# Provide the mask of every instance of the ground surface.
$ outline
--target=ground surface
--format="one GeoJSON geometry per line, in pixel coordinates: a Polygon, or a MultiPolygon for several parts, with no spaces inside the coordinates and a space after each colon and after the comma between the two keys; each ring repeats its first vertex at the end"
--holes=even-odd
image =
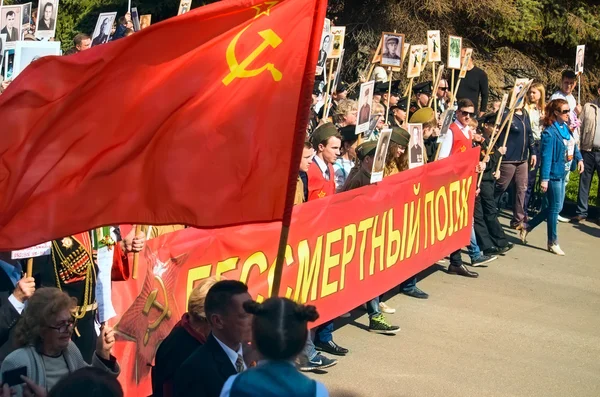
{"type": "MultiPolygon", "coordinates": [[[[313,375],[327,386],[332,396],[374,396],[389,397],[412,396],[544,396],[600,396],[600,226],[587,222],[579,226],[559,224],[559,238],[566,257],[553,256],[545,250],[546,234],[545,223],[530,234],[528,247],[518,246],[486,268],[477,268],[481,276],[476,280],[446,274],[442,266],[433,267],[417,285],[431,295],[428,300],[419,300],[402,295],[391,294],[386,303],[398,310],[396,314],[387,316],[391,323],[401,326],[401,330],[395,337],[367,333],[368,317],[362,309],[355,310],[350,319],[338,321],[335,341],[352,351],[327,373],[313,375]]],[[[507,231],[515,243],[516,232],[507,231]]]]}

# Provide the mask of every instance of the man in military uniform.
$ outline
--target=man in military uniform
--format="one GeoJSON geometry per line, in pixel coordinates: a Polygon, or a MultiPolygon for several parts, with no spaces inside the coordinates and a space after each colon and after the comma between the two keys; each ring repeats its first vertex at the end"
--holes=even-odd
{"type": "Polygon", "coordinates": [[[390,111],[389,120],[391,126],[402,127],[405,122],[407,117],[408,97],[403,97],[398,100],[396,105],[390,107],[390,111]]]}
{"type": "Polygon", "coordinates": [[[387,38],[385,45],[385,50],[382,55],[382,58],[392,59],[396,60],[400,60],[402,58],[397,54],[399,53],[398,49],[399,43],[400,41],[398,37],[392,36],[387,38]]]}
{"type": "Polygon", "coordinates": [[[411,102],[410,113],[410,117],[418,110],[423,108],[428,107],[432,92],[431,81],[425,81],[427,82],[420,83],[414,86],[413,91],[415,96],[415,100],[411,102]]]}
{"type": "Polygon", "coordinates": [[[107,247],[114,252],[114,261],[119,261],[127,267],[127,252],[139,252],[143,249],[145,242],[145,237],[143,233],[135,236],[135,226],[125,239],[121,239],[119,227],[105,227],[51,241],[51,254],[35,258],[33,262],[33,275],[36,281],[36,286],[43,287],[56,287],[77,299],[77,306],[73,314],[77,322],[73,334],[72,339],[79,349],[84,359],[90,364],[95,350],[97,337],[95,323],[97,319],[98,303],[96,299],[96,287],[98,271],[97,250],[103,247],[107,247]]]}

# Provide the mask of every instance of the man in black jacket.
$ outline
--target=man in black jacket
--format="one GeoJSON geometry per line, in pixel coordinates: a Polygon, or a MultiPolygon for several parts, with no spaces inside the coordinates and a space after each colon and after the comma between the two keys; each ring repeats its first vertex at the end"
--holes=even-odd
{"type": "MultiPolygon", "coordinates": [[[[486,111],[488,104],[489,92],[488,75],[481,69],[473,64],[473,56],[471,56],[467,70],[466,76],[461,81],[456,97],[457,101],[464,98],[470,99],[474,104],[476,115],[482,116],[486,111]]],[[[451,72],[455,73],[455,81],[458,81],[459,70],[454,70],[451,72]]],[[[464,47],[462,53],[462,57],[466,56],[464,47]]]]}
{"type": "Polygon", "coordinates": [[[25,306],[25,302],[32,296],[35,290],[35,281],[33,277],[22,277],[22,272],[19,262],[11,259],[10,253],[0,253],[0,355],[0,364],[6,356],[16,349],[12,343],[12,339],[14,328],[25,306]]]}
{"type": "Polygon", "coordinates": [[[251,340],[251,315],[247,314],[242,306],[244,302],[251,300],[247,286],[239,281],[225,280],[216,283],[208,292],[205,303],[205,311],[212,330],[205,344],[196,350],[183,364],[174,379],[174,397],[219,397],[222,388],[229,377],[246,369],[243,353],[242,343],[251,340]]]}

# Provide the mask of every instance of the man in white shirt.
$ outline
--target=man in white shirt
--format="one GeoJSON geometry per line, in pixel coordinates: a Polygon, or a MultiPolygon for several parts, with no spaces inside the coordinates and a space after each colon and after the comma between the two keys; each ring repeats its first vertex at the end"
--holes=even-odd
{"type": "Polygon", "coordinates": [[[33,277],[23,277],[22,270],[18,261],[12,260],[10,256],[10,251],[5,253],[0,253],[0,294],[0,362],[2,362],[6,356],[14,350],[11,340],[12,332],[25,306],[26,301],[32,296],[35,290],[35,281],[33,277]]]}
{"type": "MultiPolygon", "coordinates": [[[[551,101],[557,99],[563,99],[567,101],[570,109],[569,118],[570,120],[569,125],[576,143],[579,144],[579,128],[580,122],[578,118],[581,113],[582,109],[581,105],[577,103],[573,93],[577,83],[577,76],[575,72],[571,70],[566,70],[562,72],[561,81],[561,88],[552,95],[550,99],[551,101]]],[[[565,168],[565,186],[568,185],[570,173],[570,161],[565,168]]],[[[569,222],[569,218],[564,217],[559,214],[558,221],[564,223],[569,222]]]]}
{"type": "Polygon", "coordinates": [[[229,377],[248,369],[244,360],[243,343],[251,341],[251,324],[252,316],[245,311],[243,306],[245,302],[251,300],[247,286],[239,281],[231,280],[223,280],[214,284],[207,294],[205,302],[205,312],[211,327],[211,333],[208,338],[206,344],[200,347],[185,361],[176,375],[173,384],[175,397],[218,397],[225,383],[229,377]]]}

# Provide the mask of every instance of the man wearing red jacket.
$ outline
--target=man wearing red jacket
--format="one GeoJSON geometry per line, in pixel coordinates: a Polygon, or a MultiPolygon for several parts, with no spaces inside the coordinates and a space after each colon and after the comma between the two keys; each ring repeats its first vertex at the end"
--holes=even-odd
{"type": "Polygon", "coordinates": [[[316,152],[308,171],[308,201],[310,201],[335,194],[335,185],[333,165],[340,153],[341,141],[340,133],[333,123],[326,123],[317,128],[313,133],[311,138],[311,142],[316,152]]]}
{"type": "MultiPolygon", "coordinates": [[[[333,165],[340,153],[341,141],[341,136],[336,126],[332,123],[327,123],[318,127],[313,133],[310,140],[316,152],[308,171],[308,201],[326,197],[335,194],[336,189],[335,186],[333,165]]],[[[333,332],[334,328],[333,321],[329,321],[316,329],[314,345],[317,351],[323,351],[333,355],[343,356],[347,354],[349,350],[338,345],[333,340],[333,332]]]]}
{"type": "MultiPolygon", "coordinates": [[[[472,142],[470,132],[468,125],[470,119],[475,117],[475,107],[472,101],[466,98],[458,101],[457,106],[456,121],[452,123],[441,146],[438,159],[442,159],[458,153],[462,153],[472,147],[472,142]]],[[[450,263],[448,270],[448,274],[457,274],[462,276],[474,278],[478,277],[478,273],[468,270],[462,261],[461,251],[460,249],[450,254],[450,263]]]]}

